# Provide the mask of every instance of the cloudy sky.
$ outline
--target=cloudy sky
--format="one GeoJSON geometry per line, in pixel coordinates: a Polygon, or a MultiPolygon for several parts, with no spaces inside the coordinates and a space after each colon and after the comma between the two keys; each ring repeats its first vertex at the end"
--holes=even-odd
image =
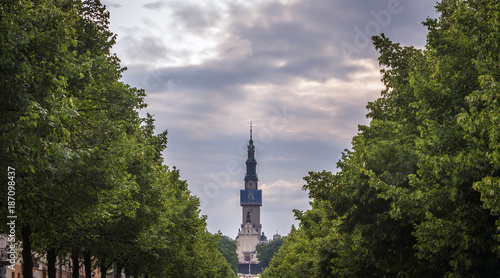
{"type": "Polygon", "coordinates": [[[221,230],[224,235],[235,237],[242,220],[238,191],[243,188],[244,166],[249,135],[249,122],[253,122],[259,185],[263,191],[262,226],[267,235],[288,233],[292,224],[296,224],[292,209],[309,209],[307,192],[302,191],[303,179],[311,171],[336,171],[336,163],[340,158],[342,150],[348,148],[359,124],[368,124],[366,103],[376,99],[383,88],[376,52],[368,37],[384,33],[395,42],[425,48],[427,30],[421,23],[428,17],[436,18],[435,0],[269,0],[247,1],[232,0],[208,1],[168,1],[104,0],[111,14],[110,28],[118,37],[114,51],[128,69],[123,76],[123,82],[146,90],[149,107],[144,111],[155,115],[157,132],[168,129],[168,147],[164,154],[166,165],[180,169],[181,178],[188,181],[191,192],[200,198],[202,213],[208,216],[209,232],[221,230]]]}

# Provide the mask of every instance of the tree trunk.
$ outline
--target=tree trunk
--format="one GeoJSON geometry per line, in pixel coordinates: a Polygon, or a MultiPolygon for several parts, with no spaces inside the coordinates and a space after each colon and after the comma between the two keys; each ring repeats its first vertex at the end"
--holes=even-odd
{"type": "Polygon", "coordinates": [[[56,253],[54,249],[49,249],[47,252],[47,262],[48,274],[48,278],[56,278],[56,260],[57,258],[56,253]]]}
{"type": "Polygon", "coordinates": [[[22,233],[23,246],[22,250],[23,268],[23,278],[33,278],[33,263],[31,245],[31,228],[29,224],[26,224],[26,225],[22,227],[21,233],[22,233]]]}
{"type": "Polygon", "coordinates": [[[123,267],[122,265],[117,263],[116,266],[115,274],[115,278],[121,278],[121,274],[123,267]]]}
{"type": "Polygon", "coordinates": [[[60,255],[59,260],[59,278],[62,278],[62,267],[64,262],[63,259],[63,257],[64,256],[60,255]]]}
{"type": "Polygon", "coordinates": [[[100,267],[101,277],[99,278],[106,278],[108,269],[110,265],[107,263],[105,259],[103,259],[100,263],[100,267]]]}
{"type": "Polygon", "coordinates": [[[79,256],[78,252],[74,251],[73,251],[71,255],[72,265],[72,278],[79,278],[79,256]]]}
{"type": "Polygon", "coordinates": [[[92,262],[90,252],[86,251],[85,253],[84,251],[84,259],[85,277],[87,278],[91,278],[92,276],[92,262]]]}

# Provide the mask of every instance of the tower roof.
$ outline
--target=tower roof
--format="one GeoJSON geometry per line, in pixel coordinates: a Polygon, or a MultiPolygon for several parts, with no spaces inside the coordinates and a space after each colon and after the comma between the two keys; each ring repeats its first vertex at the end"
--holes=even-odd
{"type": "Polygon", "coordinates": [[[245,177],[245,181],[251,180],[258,181],[258,177],[256,172],[256,168],[257,162],[255,159],[255,148],[253,140],[253,129],[252,122],[250,122],[250,138],[248,146],[248,157],[246,163],[247,169],[245,177]]]}

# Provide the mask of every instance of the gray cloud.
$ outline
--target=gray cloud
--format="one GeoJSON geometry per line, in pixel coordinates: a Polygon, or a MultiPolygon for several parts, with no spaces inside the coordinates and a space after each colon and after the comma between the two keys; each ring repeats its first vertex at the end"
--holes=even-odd
{"type": "Polygon", "coordinates": [[[120,39],[122,44],[128,45],[125,51],[126,56],[127,60],[132,61],[142,61],[140,62],[155,61],[164,59],[168,59],[169,49],[159,40],[154,37],[149,36],[145,37],[126,36],[120,39]],[[142,51],[137,51],[139,49],[142,51]]]}
{"type": "Polygon", "coordinates": [[[260,145],[257,151],[258,171],[266,196],[262,210],[263,228],[268,236],[276,231],[287,232],[293,220],[292,208],[307,209],[307,193],[301,190],[302,178],[308,171],[335,170],[335,164],[340,158],[342,150],[350,147],[351,137],[357,133],[357,124],[368,124],[365,105],[379,96],[381,85],[376,59],[378,55],[371,43],[357,44],[378,23],[379,29],[395,41],[422,46],[425,42],[426,29],[419,24],[428,16],[435,16],[432,8],[434,0],[418,1],[403,0],[343,1],[318,0],[310,1],[304,0],[286,4],[264,2],[259,6],[251,8],[233,4],[227,18],[223,18],[219,9],[178,2],[155,2],[144,5],[146,9],[168,9],[177,29],[179,39],[167,46],[157,37],[142,34],[137,30],[129,30],[118,42],[123,48],[123,61],[129,68],[122,79],[133,86],[144,88],[148,94],[149,112],[156,115],[158,131],[169,129],[169,143],[165,155],[165,164],[179,166],[182,178],[187,179],[191,190],[198,195],[204,204],[202,214],[208,214],[209,231],[222,230],[224,234],[234,236],[241,223],[237,190],[243,186],[243,173],[231,177],[225,188],[221,187],[215,197],[208,197],[204,191],[209,183],[214,182],[209,173],[225,172],[227,161],[238,161],[243,168],[245,159],[244,146],[248,139],[248,121],[254,120],[255,139],[260,145]],[[214,48],[218,55],[189,66],[151,67],[151,62],[181,59],[192,54],[191,49],[172,51],[172,46],[182,40],[185,34],[201,36],[223,20],[225,29],[214,48]],[[400,12],[381,19],[391,2],[400,12]],[[342,45],[352,45],[357,51],[346,57],[342,45]],[[276,115],[287,115],[285,120],[276,115]]]}
{"type": "Polygon", "coordinates": [[[150,10],[156,10],[156,11],[161,9],[161,8],[165,6],[165,3],[162,1],[155,1],[157,2],[153,2],[142,5],[142,7],[143,7],[150,10]]]}
{"type": "Polygon", "coordinates": [[[178,2],[173,2],[169,3],[169,7],[173,12],[173,17],[178,25],[182,25],[186,29],[191,32],[198,34],[202,34],[206,28],[209,28],[214,26],[218,23],[221,18],[220,13],[214,6],[210,5],[202,7],[196,4],[182,1],[178,2]]]}
{"type": "MultiPolygon", "coordinates": [[[[369,12],[381,12],[389,1],[371,1],[359,11],[359,1],[354,1],[338,3],[330,1],[320,1],[314,5],[304,2],[299,2],[290,6],[274,3],[263,7],[258,11],[259,17],[252,21],[242,15],[234,18],[228,33],[232,36],[218,48],[223,59],[214,59],[197,66],[190,67],[176,84],[180,88],[192,89],[217,90],[230,86],[267,82],[285,84],[298,77],[324,82],[331,77],[345,78],[348,74],[360,68],[344,62],[352,57],[345,57],[340,46],[345,43],[354,47],[359,51],[353,58],[376,58],[377,55],[372,45],[361,47],[355,45],[355,39],[358,34],[356,30],[364,30],[366,24],[376,21],[369,12]],[[230,51],[235,55],[239,59],[228,59],[230,51]],[[359,14],[351,18],[344,15],[359,14]]],[[[196,29],[207,25],[201,8],[177,4],[176,16],[187,26],[196,29]]],[[[384,31],[398,35],[403,34],[407,36],[406,41],[415,38],[415,31],[408,34],[407,30],[415,30],[421,23],[402,21],[402,14],[392,15],[384,31]]],[[[404,19],[414,19],[416,14],[408,1],[401,1],[398,7],[405,13],[404,19]]],[[[174,67],[163,71],[177,71],[174,67]]]]}
{"type": "Polygon", "coordinates": [[[108,8],[119,8],[123,6],[119,4],[112,1],[108,1],[104,0],[101,2],[108,8]]]}

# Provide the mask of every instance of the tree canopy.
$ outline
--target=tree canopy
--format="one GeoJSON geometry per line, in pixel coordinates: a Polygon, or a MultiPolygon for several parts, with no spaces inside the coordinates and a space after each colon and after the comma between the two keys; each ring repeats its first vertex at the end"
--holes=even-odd
{"type": "Polygon", "coordinates": [[[226,260],[230,265],[232,270],[237,274],[239,261],[238,259],[237,250],[237,242],[229,237],[224,235],[221,235],[219,239],[218,245],[218,249],[222,254],[226,260]]]}
{"type": "Polygon", "coordinates": [[[281,238],[274,239],[268,242],[258,244],[256,247],[257,255],[258,261],[259,259],[259,264],[261,268],[267,268],[270,262],[274,255],[280,248],[283,244],[283,238],[279,237],[281,238]]]}
{"type": "Polygon", "coordinates": [[[440,15],[439,19],[428,19],[423,23],[429,30],[425,50],[394,43],[382,34],[373,38],[374,45],[380,53],[379,62],[382,67],[384,89],[379,99],[367,105],[370,126],[359,126],[359,131],[352,141],[352,149],[344,151],[335,174],[328,172],[312,172],[305,179],[307,183],[304,188],[314,200],[309,211],[295,213],[300,223],[299,229],[292,231],[262,277],[265,277],[307,277],[496,277],[500,271],[500,151],[500,92],[499,87],[500,65],[500,5],[498,1],[478,0],[443,0],[435,6],[440,15]]]}
{"type": "MultiPolygon", "coordinates": [[[[205,216],[200,216],[199,200],[189,193],[186,182],[181,180],[177,169],[164,166],[162,155],[167,143],[167,131],[155,133],[153,116],[141,118],[137,111],[146,107],[144,90],[131,87],[120,80],[123,70],[118,57],[110,52],[116,38],[108,28],[109,14],[99,0],[71,1],[38,0],[34,1],[19,1],[7,0],[0,3],[0,87],[2,91],[0,95],[0,163],[2,169],[15,168],[15,211],[7,212],[6,199],[0,200],[2,214],[14,214],[18,217],[16,236],[23,241],[23,277],[32,278],[32,254],[47,255],[49,277],[55,277],[55,257],[70,257],[74,266],[79,268],[79,260],[84,260],[87,272],[99,265],[104,278],[109,267],[136,277],[235,277],[229,265],[217,249],[218,236],[207,232],[205,216]]],[[[7,192],[8,178],[2,174],[2,192],[7,192]]]]}

